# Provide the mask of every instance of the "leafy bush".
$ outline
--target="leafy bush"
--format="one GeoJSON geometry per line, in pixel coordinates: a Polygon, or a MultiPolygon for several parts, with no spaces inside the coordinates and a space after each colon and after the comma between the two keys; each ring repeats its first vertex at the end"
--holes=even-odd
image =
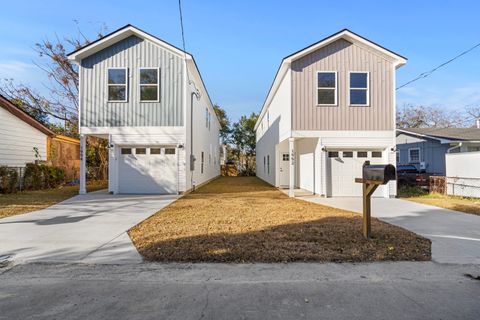
{"type": "Polygon", "coordinates": [[[53,188],[59,186],[65,182],[65,171],[61,168],[52,166],[48,166],[44,164],[28,163],[26,166],[24,178],[24,184],[27,189],[31,189],[35,190],[47,188],[53,188]]]}
{"type": "Polygon", "coordinates": [[[428,194],[428,191],[418,186],[403,186],[398,189],[398,195],[401,197],[415,197],[424,196],[428,194]]]}
{"type": "Polygon", "coordinates": [[[18,183],[19,181],[19,176],[17,170],[4,166],[0,166],[0,189],[3,193],[7,193],[16,192],[18,183]]]}

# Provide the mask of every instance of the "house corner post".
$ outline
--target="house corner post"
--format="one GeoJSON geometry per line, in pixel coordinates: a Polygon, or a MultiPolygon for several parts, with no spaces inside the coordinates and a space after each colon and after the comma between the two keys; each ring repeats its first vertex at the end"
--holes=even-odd
{"type": "Polygon", "coordinates": [[[289,138],[289,167],[290,165],[289,172],[289,197],[294,197],[295,181],[295,173],[296,169],[295,156],[295,139],[293,138],[289,138]]]}
{"type": "Polygon", "coordinates": [[[83,133],[80,136],[80,185],[79,194],[86,194],[86,137],[83,133]]]}

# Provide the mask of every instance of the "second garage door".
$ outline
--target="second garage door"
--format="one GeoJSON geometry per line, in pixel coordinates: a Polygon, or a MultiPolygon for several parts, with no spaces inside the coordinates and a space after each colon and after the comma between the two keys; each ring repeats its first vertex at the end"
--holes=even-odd
{"type": "Polygon", "coordinates": [[[126,146],[120,148],[120,153],[118,159],[118,189],[119,193],[146,194],[172,194],[177,193],[177,160],[175,147],[154,146],[140,147],[132,147],[126,146]]]}
{"type": "MultiPolygon", "coordinates": [[[[329,151],[328,155],[330,175],[329,174],[330,186],[330,196],[362,196],[362,184],[354,182],[354,179],[362,176],[362,167],[364,162],[368,160],[373,164],[379,164],[383,163],[383,155],[382,151],[343,150],[337,151],[329,151]]],[[[383,197],[385,194],[385,190],[386,186],[380,186],[372,196],[383,197]]]]}

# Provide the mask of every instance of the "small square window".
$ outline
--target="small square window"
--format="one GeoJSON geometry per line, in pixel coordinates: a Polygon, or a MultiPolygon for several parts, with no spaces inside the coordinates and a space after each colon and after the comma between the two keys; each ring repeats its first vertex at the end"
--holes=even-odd
{"type": "Polygon", "coordinates": [[[282,160],[285,161],[289,161],[289,154],[288,153],[284,153],[283,155],[282,153],[282,160]]]}
{"type": "Polygon", "coordinates": [[[372,151],[372,157],[375,158],[381,158],[382,156],[382,152],[380,151],[372,151]]]}
{"type": "Polygon", "coordinates": [[[360,158],[367,158],[368,156],[368,152],[366,151],[358,151],[357,153],[357,157],[360,158]]]}
{"type": "Polygon", "coordinates": [[[165,154],[168,155],[174,155],[176,153],[175,150],[176,152],[175,148],[165,148],[165,154]]]}
{"type": "Polygon", "coordinates": [[[160,155],[161,153],[161,148],[150,148],[150,154],[155,155],[160,155]]]}
{"type": "Polygon", "coordinates": [[[353,152],[351,151],[343,151],[342,154],[344,158],[352,158],[353,156],[353,152]]]}
{"type": "Polygon", "coordinates": [[[124,155],[132,154],[132,149],[130,148],[121,148],[121,154],[124,155]]]}
{"type": "Polygon", "coordinates": [[[328,157],[331,158],[338,158],[339,154],[339,152],[335,151],[332,151],[328,152],[328,157]]]}
{"type": "Polygon", "coordinates": [[[145,155],[146,153],[146,148],[136,148],[135,153],[137,155],[145,155]]]}

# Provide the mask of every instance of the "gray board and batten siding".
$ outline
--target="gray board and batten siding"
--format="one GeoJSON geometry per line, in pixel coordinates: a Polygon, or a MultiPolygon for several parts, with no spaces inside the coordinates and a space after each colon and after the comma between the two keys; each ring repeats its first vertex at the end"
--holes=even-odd
{"type": "Polygon", "coordinates": [[[292,62],[292,130],[395,130],[394,117],[394,64],[381,55],[345,40],[341,39],[330,44],[292,62]],[[349,71],[369,71],[369,87],[370,102],[369,106],[350,106],[348,101],[349,95],[349,71]],[[337,71],[337,106],[317,106],[317,71],[337,71]]]}
{"type": "Polygon", "coordinates": [[[81,61],[80,76],[82,94],[81,99],[81,126],[92,127],[178,126],[183,126],[184,120],[183,100],[184,96],[184,63],[181,57],[155,44],[135,36],[131,36],[86,58],[81,61]],[[159,102],[140,102],[139,93],[139,69],[144,68],[160,68],[160,95],[159,102]],[[108,102],[107,91],[107,68],[127,68],[128,76],[128,97],[126,102],[108,102]]]}

